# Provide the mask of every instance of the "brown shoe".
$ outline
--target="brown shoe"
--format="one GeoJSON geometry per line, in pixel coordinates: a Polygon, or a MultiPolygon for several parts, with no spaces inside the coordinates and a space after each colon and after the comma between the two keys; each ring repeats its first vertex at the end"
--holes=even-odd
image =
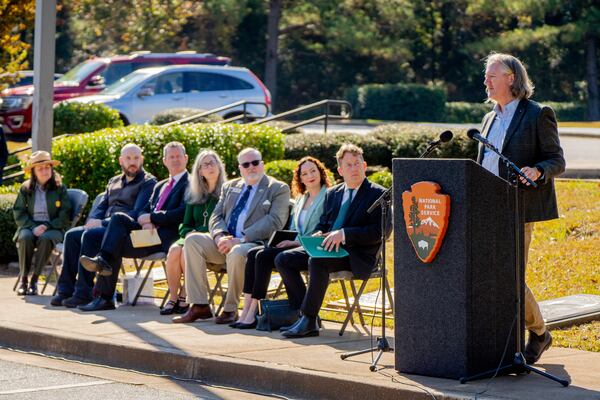
{"type": "Polygon", "coordinates": [[[213,317],[212,311],[208,305],[199,305],[193,304],[189,309],[184,315],[175,317],[172,320],[173,323],[190,323],[195,321],[199,319],[204,320],[209,319],[213,317]]]}
{"type": "Polygon", "coordinates": [[[238,315],[237,310],[235,311],[228,312],[224,311],[215,319],[215,323],[218,324],[229,324],[237,320],[238,319],[238,315]]]}

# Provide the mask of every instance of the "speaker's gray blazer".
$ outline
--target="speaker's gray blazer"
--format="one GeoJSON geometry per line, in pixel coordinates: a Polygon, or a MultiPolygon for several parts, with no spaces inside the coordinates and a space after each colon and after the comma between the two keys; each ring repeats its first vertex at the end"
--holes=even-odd
{"type": "MultiPolygon", "coordinates": [[[[565,161],[559,139],[555,114],[551,108],[523,98],[519,103],[508,129],[500,152],[516,164],[519,168],[528,167],[539,167],[543,172],[543,176],[536,182],[539,188],[527,187],[523,185],[523,205],[525,222],[543,221],[558,218],[558,211],[554,183],[554,179],[565,171],[565,161]]],[[[483,118],[482,135],[487,137],[496,116],[496,112],[492,111],[483,118]]],[[[500,160],[499,165],[499,177],[506,179],[507,175],[507,168],[500,160]]],[[[477,160],[481,165],[483,158],[483,146],[480,143],[477,160]]]]}
{"type": "MultiPolygon", "coordinates": [[[[249,207],[243,230],[247,242],[254,242],[267,240],[274,231],[282,229],[288,219],[289,211],[290,190],[288,185],[266,175],[258,183],[257,190],[249,207]]],[[[244,185],[243,179],[239,178],[226,182],[223,186],[220,198],[211,216],[209,223],[210,234],[214,237],[221,233],[228,233],[227,226],[229,219],[244,185]]]]}

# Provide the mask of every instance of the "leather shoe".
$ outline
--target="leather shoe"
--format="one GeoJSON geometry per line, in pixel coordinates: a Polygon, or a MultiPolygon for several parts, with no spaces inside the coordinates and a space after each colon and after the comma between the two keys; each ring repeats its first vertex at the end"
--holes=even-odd
{"type": "Polygon", "coordinates": [[[87,271],[92,272],[96,272],[102,276],[112,276],[112,268],[108,262],[101,256],[99,255],[95,257],[90,257],[83,255],[80,258],[80,263],[87,271]]]}
{"type": "Polygon", "coordinates": [[[91,299],[82,299],[78,297],[73,296],[63,300],[62,305],[68,308],[76,308],[79,306],[85,305],[89,303],[90,303],[91,299]]]}
{"type": "Polygon", "coordinates": [[[237,323],[237,324],[235,327],[235,328],[240,329],[255,329],[257,326],[257,319],[255,318],[253,322],[249,323],[237,323]]]}
{"type": "Polygon", "coordinates": [[[89,303],[85,305],[80,305],[78,308],[83,311],[92,311],[113,310],[116,308],[114,303],[105,299],[101,297],[97,297],[89,303]]]}
{"type": "Polygon", "coordinates": [[[535,364],[540,358],[543,352],[549,348],[552,343],[552,338],[548,330],[546,330],[543,335],[538,335],[531,331],[529,331],[529,338],[525,350],[524,354],[527,364],[530,365],[535,364]]]}
{"type": "Polygon", "coordinates": [[[185,314],[181,316],[174,317],[172,320],[173,323],[190,323],[195,321],[199,319],[204,320],[209,319],[213,317],[212,311],[208,305],[201,305],[193,304],[185,314]]]}
{"type": "Polygon", "coordinates": [[[63,306],[63,301],[67,299],[68,298],[64,296],[59,294],[54,296],[53,296],[50,302],[51,307],[52,306],[57,307],[63,306]]]}
{"type": "Polygon", "coordinates": [[[308,316],[302,316],[300,320],[295,324],[290,329],[283,332],[282,336],[286,338],[298,338],[315,336],[319,336],[319,329],[316,318],[306,317],[308,316]]]}
{"type": "Polygon", "coordinates": [[[175,311],[176,305],[176,301],[169,300],[165,306],[160,311],[160,315],[170,315],[174,313],[175,311]]]}
{"type": "Polygon", "coordinates": [[[30,296],[34,296],[38,295],[37,281],[34,281],[32,280],[29,285],[29,287],[26,294],[30,296]]]}
{"type": "MultiPolygon", "coordinates": [[[[300,316],[293,324],[286,326],[284,326],[280,327],[279,331],[282,332],[289,330],[297,324],[301,319],[300,316]]],[[[319,316],[316,317],[316,318],[319,329],[322,328],[322,322],[319,316]]]]}
{"type": "Polygon", "coordinates": [[[215,323],[218,324],[229,324],[236,321],[238,318],[237,310],[235,311],[228,312],[224,311],[215,319],[215,323]]]}

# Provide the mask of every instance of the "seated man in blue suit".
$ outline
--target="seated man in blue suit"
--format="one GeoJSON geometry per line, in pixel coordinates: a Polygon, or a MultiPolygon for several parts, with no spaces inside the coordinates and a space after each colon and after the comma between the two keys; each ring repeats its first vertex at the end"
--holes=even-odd
{"type": "Polygon", "coordinates": [[[99,276],[94,289],[98,296],[88,304],[78,307],[84,311],[110,310],[116,308],[113,299],[121,263],[123,257],[142,257],[157,252],[167,252],[172,243],[179,238],[178,228],[183,219],[185,211],[185,204],[184,197],[188,184],[188,173],[186,169],[188,158],[184,146],[178,142],[170,142],[163,149],[163,163],[169,171],[169,178],[157,183],[154,188],[151,199],[142,213],[136,220],[125,213],[117,213],[111,217],[99,254],[94,257],[82,256],[80,261],[84,268],[91,272],[98,272],[99,276]],[[156,229],[162,244],[146,247],[134,248],[130,238],[131,231],[141,229],[156,229]]]}
{"type": "Polygon", "coordinates": [[[367,279],[376,265],[377,256],[381,245],[381,207],[376,208],[371,214],[366,211],[384,192],[384,188],[369,181],[366,177],[366,165],[361,148],[352,144],[344,144],[337,153],[338,171],[345,181],[327,190],[323,212],[315,234],[323,236],[323,247],[327,250],[334,250],[343,247],[350,255],[342,258],[310,258],[304,249],[289,250],[276,256],[275,263],[285,285],[291,307],[302,311],[302,317],[290,327],[282,328],[284,337],[289,338],[319,336],[319,329],[316,319],[327,290],[330,273],[345,270],[351,271],[357,279],[367,279]],[[300,273],[304,270],[310,271],[307,289],[300,273]]]}
{"type": "Polygon", "coordinates": [[[122,212],[135,219],[146,206],[149,200],[156,181],[154,176],[144,171],[142,149],[136,145],[131,143],[124,146],[121,150],[119,161],[122,173],[110,179],[101,201],[91,213],[85,225],[73,228],[66,232],[64,240],[64,246],[62,270],[57,284],[58,294],[52,298],[50,304],[54,306],[64,306],[72,308],[91,302],[95,274],[86,270],[80,265],[79,260],[82,255],[93,256],[98,253],[111,216],[118,212],[122,212]]]}

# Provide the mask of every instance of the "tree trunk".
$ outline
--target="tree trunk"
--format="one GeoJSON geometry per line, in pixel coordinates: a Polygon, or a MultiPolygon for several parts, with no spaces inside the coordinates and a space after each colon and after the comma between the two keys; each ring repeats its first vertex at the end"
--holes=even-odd
{"type": "Polygon", "coordinates": [[[265,83],[271,94],[271,99],[272,103],[271,108],[272,112],[275,108],[275,106],[277,87],[277,75],[278,53],[279,25],[281,13],[282,0],[269,0],[268,32],[265,67],[265,83]]]}
{"type": "Polygon", "coordinates": [[[598,84],[598,69],[597,64],[596,41],[596,37],[589,35],[586,40],[586,76],[588,92],[588,120],[593,120],[595,121],[600,120],[600,98],[598,84]]]}

